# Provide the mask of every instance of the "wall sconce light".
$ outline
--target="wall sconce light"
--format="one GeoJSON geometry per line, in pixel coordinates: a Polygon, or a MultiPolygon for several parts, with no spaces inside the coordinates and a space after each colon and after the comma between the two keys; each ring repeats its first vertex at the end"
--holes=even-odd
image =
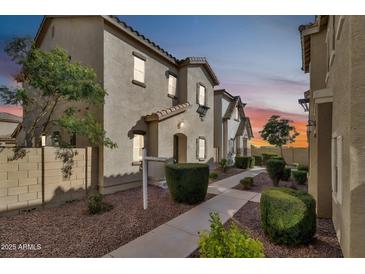
{"type": "Polygon", "coordinates": [[[307,123],[308,131],[309,132],[314,132],[316,125],[316,121],[314,120],[308,120],[308,125],[307,123]]]}
{"type": "Polygon", "coordinates": [[[298,102],[303,108],[305,112],[308,112],[309,110],[309,98],[302,98],[304,99],[299,99],[298,102]]]}
{"type": "Polygon", "coordinates": [[[183,127],[184,127],[184,122],[182,121],[177,124],[177,128],[180,129],[183,127]]]}

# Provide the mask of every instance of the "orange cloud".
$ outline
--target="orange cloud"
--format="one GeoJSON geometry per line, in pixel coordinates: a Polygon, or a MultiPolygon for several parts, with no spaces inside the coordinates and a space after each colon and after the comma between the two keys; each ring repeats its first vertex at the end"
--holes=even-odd
{"type": "Polygon", "coordinates": [[[4,112],[8,113],[21,117],[23,116],[23,110],[21,106],[2,105],[0,105],[0,112],[4,112]]]}
{"type": "Polygon", "coordinates": [[[307,127],[306,129],[307,121],[307,116],[303,114],[303,115],[291,113],[284,112],[277,110],[271,109],[267,109],[256,107],[248,106],[244,108],[246,114],[250,119],[254,135],[254,140],[253,138],[252,144],[259,146],[266,146],[270,145],[260,137],[260,133],[259,132],[263,127],[269,118],[273,115],[279,115],[280,117],[292,120],[292,125],[294,125],[299,134],[296,139],[296,141],[289,146],[298,147],[308,147],[307,138],[307,127]]]}

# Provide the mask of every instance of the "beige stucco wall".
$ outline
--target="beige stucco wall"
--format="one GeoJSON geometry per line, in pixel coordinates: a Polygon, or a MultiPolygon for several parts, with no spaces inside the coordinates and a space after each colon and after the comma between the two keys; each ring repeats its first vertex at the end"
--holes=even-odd
{"type": "Polygon", "coordinates": [[[14,154],[13,149],[7,148],[3,149],[0,153],[0,213],[13,213],[28,209],[32,209],[43,205],[48,206],[58,205],[67,201],[83,198],[91,186],[95,184],[97,175],[93,170],[95,167],[94,151],[90,148],[72,149],[77,154],[73,157],[72,172],[70,177],[65,178],[61,168],[64,166],[63,160],[58,157],[58,149],[51,147],[44,147],[44,160],[42,160],[42,148],[32,148],[26,149],[26,155],[20,159],[8,161],[14,154]],[[42,169],[44,169],[44,182],[42,182],[42,169]]]}
{"type": "Polygon", "coordinates": [[[18,124],[19,123],[8,122],[0,121],[0,137],[3,136],[10,136],[14,131],[18,124]]]}

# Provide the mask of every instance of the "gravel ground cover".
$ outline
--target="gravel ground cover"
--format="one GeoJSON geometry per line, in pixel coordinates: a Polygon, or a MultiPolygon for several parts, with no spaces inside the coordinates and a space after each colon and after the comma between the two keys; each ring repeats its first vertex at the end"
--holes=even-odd
{"type": "Polygon", "coordinates": [[[218,174],[218,176],[217,178],[213,180],[214,179],[209,179],[209,184],[210,184],[217,181],[233,176],[242,172],[247,171],[243,169],[239,169],[234,167],[227,168],[229,169],[225,171],[227,172],[223,172],[222,169],[218,167],[219,168],[217,168],[210,170],[210,173],[214,173],[213,172],[218,174]]]}
{"type": "MultiPolygon", "coordinates": [[[[149,209],[143,210],[142,204],[142,188],[137,188],[105,196],[104,201],[114,206],[112,210],[99,215],[92,216],[87,214],[85,201],[77,201],[55,208],[45,209],[8,217],[0,217],[0,257],[100,257],[110,252],[194,207],[193,205],[186,205],[173,202],[168,191],[154,186],[149,186],[149,209]]],[[[215,195],[208,194],[207,200],[215,195]]]]}
{"type": "MultiPolygon", "coordinates": [[[[250,191],[262,193],[265,189],[272,187],[273,187],[273,185],[272,181],[269,176],[266,172],[262,172],[253,178],[254,184],[249,190],[250,191]]],[[[308,192],[307,191],[307,185],[301,185],[297,184],[291,179],[288,181],[280,181],[279,186],[282,187],[289,187],[308,192]]],[[[238,185],[234,187],[234,189],[243,190],[242,186],[238,181],[238,185]]]]}

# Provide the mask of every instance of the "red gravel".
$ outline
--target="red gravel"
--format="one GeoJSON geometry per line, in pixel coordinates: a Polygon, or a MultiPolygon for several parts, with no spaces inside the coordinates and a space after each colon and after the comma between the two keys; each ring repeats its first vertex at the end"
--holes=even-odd
{"type": "MultiPolygon", "coordinates": [[[[154,186],[149,186],[149,209],[143,210],[142,206],[142,188],[137,188],[105,196],[104,201],[113,205],[113,210],[102,214],[90,216],[86,212],[86,201],[76,201],[56,208],[46,209],[9,217],[0,217],[0,257],[100,257],[110,252],[194,207],[190,205],[178,204],[172,201],[168,191],[154,186]],[[18,244],[41,244],[41,250],[21,250],[18,244]],[[2,250],[12,248],[11,244],[16,244],[16,250],[2,250]]],[[[208,194],[207,199],[215,196],[208,194]]]]}
{"type": "Polygon", "coordinates": [[[264,243],[264,250],[266,257],[277,258],[289,257],[300,258],[305,258],[309,257],[316,258],[336,258],[343,257],[340,247],[337,240],[335,231],[331,220],[327,219],[317,218],[317,232],[312,242],[307,245],[302,245],[294,247],[290,247],[282,245],[278,245],[271,242],[265,235],[261,227],[260,218],[260,208],[259,203],[249,202],[234,215],[234,216],[232,221],[234,222],[247,231],[253,238],[258,239],[264,243]]]}
{"type": "MultiPolygon", "coordinates": [[[[268,188],[273,187],[273,185],[272,181],[266,172],[262,172],[253,178],[254,184],[249,190],[250,191],[257,192],[261,193],[262,192],[268,188]]],[[[307,185],[301,185],[297,184],[290,179],[289,181],[280,181],[279,183],[279,187],[288,187],[293,188],[307,192],[307,185]]],[[[233,188],[236,189],[243,190],[242,184],[238,184],[238,185],[233,188]]]]}

